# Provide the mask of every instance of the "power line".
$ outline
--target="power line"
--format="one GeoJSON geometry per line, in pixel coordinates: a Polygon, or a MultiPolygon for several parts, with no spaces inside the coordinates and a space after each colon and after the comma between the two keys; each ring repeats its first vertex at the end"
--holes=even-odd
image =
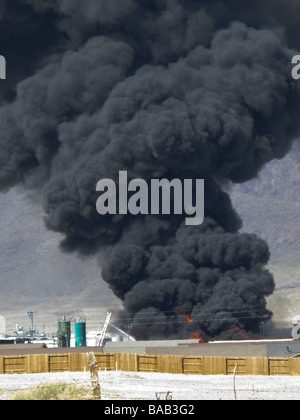
{"type": "MultiPolygon", "coordinates": [[[[265,319],[269,319],[269,317],[267,316],[258,316],[260,317],[254,316],[250,316],[246,317],[225,318],[206,318],[202,320],[211,321],[227,321],[238,320],[255,319],[260,320],[265,319]]],[[[138,322],[134,322],[133,326],[142,325],[147,325],[149,324],[154,325],[175,324],[188,324],[186,320],[178,320],[176,321],[170,321],[150,322],[144,322],[140,323],[138,322]]],[[[118,326],[128,327],[132,326],[132,324],[130,325],[124,324],[117,321],[117,322],[114,323],[120,325],[118,326]]]]}
{"type": "MultiPolygon", "coordinates": [[[[249,312],[247,311],[255,310],[255,308],[262,308],[262,305],[253,305],[249,307],[240,307],[240,308],[236,306],[222,306],[224,307],[216,306],[210,306],[209,311],[209,312],[204,311],[206,310],[200,312],[196,312],[196,313],[203,314],[212,314],[214,309],[219,312],[229,310],[235,310],[235,313],[240,312],[249,312]]],[[[178,313],[180,312],[174,310],[170,311],[162,310],[158,309],[155,311],[150,311],[144,312],[145,315],[154,314],[158,314],[156,313],[158,312],[156,311],[162,312],[167,316],[172,316],[172,315],[166,315],[168,314],[175,314],[174,316],[185,315],[185,312],[178,313]]],[[[126,315],[130,315],[135,316],[140,313],[136,312],[126,312],[126,315]]],[[[264,312],[268,310],[266,309],[256,309],[257,312],[261,311],[264,312]]],[[[193,312],[187,311],[191,314],[193,312]]]]}
{"type": "MultiPolygon", "coordinates": [[[[130,323],[134,320],[136,325],[138,325],[137,321],[149,320],[152,314],[156,315],[154,319],[156,322],[160,319],[165,320],[165,318],[171,319],[176,317],[177,323],[182,322],[187,322],[185,318],[187,314],[183,313],[179,313],[174,311],[163,311],[163,314],[157,316],[157,312],[153,311],[154,312],[148,312],[142,315],[143,316],[132,313],[133,317],[120,317],[116,322],[120,324],[122,322],[126,323],[130,323]],[[179,318],[184,318],[181,322],[179,318]],[[175,315],[166,315],[169,313],[175,315]]],[[[254,306],[248,309],[243,309],[232,311],[230,311],[231,315],[236,319],[253,319],[270,318],[266,316],[261,316],[258,314],[265,314],[267,310],[265,309],[253,309],[256,307],[254,306]],[[255,312],[255,316],[251,315],[247,315],[247,317],[235,316],[242,313],[247,314],[250,312],[255,312]]],[[[201,312],[193,312],[192,322],[199,321],[203,318],[203,319],[208,320],[216,320],[221,315],[219,319],[223,319],[224,314],[220,314],[220,312],[229,312],[224,310],[232,307],[224,307],[222,308],[218,308],[218,312],[201,312]],[[211,316],[213,318],[207,318],[211,316]]],[[[162,321],[163,324],[167,321],[162,321]]],[[[227,319],[232,319],[231,317],[227,319]]]]}

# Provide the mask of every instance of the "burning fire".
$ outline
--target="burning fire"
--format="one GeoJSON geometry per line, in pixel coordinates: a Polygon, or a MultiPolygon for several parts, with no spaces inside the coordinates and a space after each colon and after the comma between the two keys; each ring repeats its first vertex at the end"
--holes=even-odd
{"type": "MultiPolygon", "coordinates": [[[[189,338],[192,339],[198,339],[199,341],[199,343],[205,343],[204,339],[202,338],[198,332],[195,332],[191,333],[191,334],[189,338]]],[[[192,317],[188,315],[185,312],[184,314],[185,318],[188,323],[192,323],[193,321],[192,317]]]]}
{"type": "Polygon", "coordinates": [[[205,343],[204,339],[201,337],[199,333],[195,332],[190,335],[190,339],[199,339],[199,343],[205,343]]]}
{"type": "Polygon", "coordinates": [[[233,327],[235,328],[229,328],[225,331],[231,331],[233,332],[233,336],[239,335],[245,339],[246,340],[248,339],[247,335],[241,331],[238,327],[233,327]]]}
{"type": "Polygon", "coordinates": [[[185,314],[184,315],[188,323],[192,323],[193,321],[193,320],[189,315],[185,314]]]}

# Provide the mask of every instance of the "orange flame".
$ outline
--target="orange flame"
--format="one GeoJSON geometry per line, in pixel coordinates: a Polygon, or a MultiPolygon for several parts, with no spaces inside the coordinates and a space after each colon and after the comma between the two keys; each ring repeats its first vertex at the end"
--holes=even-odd
{"type": "Polygon", "coordinates": [[[185,314],[184,315],[188,323],[192,323],[193,321],[193,320],[189,315],[185,314]]]}
{"type": "Polygon", "coordinates": [[[192,333],[190,337],[190,339],[198,339],[199,341],[199,343],[205,343],[204,339],[201,337],[199,333],[195,332],[196,333],[192,333]]]}
{"type": "Polygon", "coordinates": [[[225,331],[233,331],[233,334],[234,336],[238,335],[242,336],[246,341],[248,339],[247,335],[241,331],[238,327],[233,327],[235,328],[229,328],[225,331]]]}
{"type": "MultiPolygon", "coordinates": [[[[204,339],[202,338],[198,332],[194,332],[190,335],[190,339],[198,339],[199,341],[199,343],[205,343],[204,339]]],[[[192,317],[188,315],[185,312],[184,314],[185,318],[188,323],[192,323],[193,321],[192,317]]]]}

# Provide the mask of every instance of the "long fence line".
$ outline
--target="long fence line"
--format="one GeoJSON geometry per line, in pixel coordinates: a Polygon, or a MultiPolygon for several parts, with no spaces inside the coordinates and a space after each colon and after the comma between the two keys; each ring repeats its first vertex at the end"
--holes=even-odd
{"type": "MultiPolygon", "coordinates": [[[[177,374],[212,375],[232,375],[235,368],[237,375],[287,375],[300,376],[300,358],[294,358],[289,359],[283,358],[252,357],[242,358],[230,357],[188,356],[160,355],[118,354],[96,353],[95,354],[99,369],[109,371],[116,370],[132,372],[170,373],[177,374]]],[[[69,353],[67,354],[32,354],[16,356],[10,356],[6,355],[0,356],[0,374],[15,374],[57,372],[75,372],[88,370],[87,353],[69,353]]]]}

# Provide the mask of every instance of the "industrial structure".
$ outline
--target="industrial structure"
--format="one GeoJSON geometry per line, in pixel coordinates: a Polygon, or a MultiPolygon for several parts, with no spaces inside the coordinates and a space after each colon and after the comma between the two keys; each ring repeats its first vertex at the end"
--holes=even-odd
{"type": "MultiPolygon", "coordinates": [[[[28,311],[27,316],[29,320],[29,328],[25,329],[22,325],[17,325],[15,333],[7,336],[3,331],[0,335],[0,356],[2,350],[7,354],[8,345],[24,345],[24,352],[39,348],[43,353],[45,348],[61,353],[78,352],[83,352],[87,349],[94,348],[106,354],[128,354],[161,355],[194,357],[273,357],[296,358],[300,356],[300,341],[292,338],[281,340],[272,339],[231,341],[215,341],[207,343],[203,343],[197,338],[182,340],[159,340],[137,341],[131,336],[110,322],[112,314],[108,311],[101,330],[87,332],[86,319],[68,319],[65,315],[58,319],[58,326],[57,333],[50,336],[38,333],[34,323],[34,311],[28,311]],[[3,349],[4,343],[7,347],[3,349]]],[[[297,326],[300,322],[300,316],[292,318],[292,324],[297,326]]],[[[1,316],[1,329],[5,330],[5,318],[1,316]]],[[[19,346],[14,348],[10,346],[10,350],[22,350],[19,346]]]]}
{"type": "Polygon", "coordinates": [[[14,332],[10,334],[6,334],[6,325],[4,317],[0,317],[0,344],[23,344],[27,343],[44,344],[49,348],[92,347],[97,347],[102,348],[108,341],[117,342],[136,341],[133,337],[114,325],[110,321],[112,313],[107,313],[105,321],[101,330],[91,331],[87,332],[86,321],[81,316],[79,320],[72,318],[68,318],[64,315],[58,319],[58,325],[56,333],[49,335],[39,333],[34,324],[34,311],[27,311],[27,317],[29,320],[29,324],[28,328],[24,328],[25,319],[21,323],[17,324],[14,332]]]}
{"type": "MultiPolygon", "coordinates": [[[[295,375],[300,376],[300,341],[292,338],[279,340],[269,339],[234,341],[215,341],[203,344],[199,338],[183,340],[158,340],[138,341],[117,327],[110,323],[111,313],[107,314],[101,330],[87,332],[85,319],[68,319],[64,316],[58,320],[57,334],[51,338],[38,334],[34,324],[34,311],[28,311],[27,315],[30,321],[28,331],[20,325],[13,336],[7,336],[2,330],[2,340],[0,336],[0,374],[56,372],[73,371],[83,371],[88,368],[87,355],[92,351],[95,355],[99,369],[107,371],[118,370],[136,372],[151,372],[202,375],[230,375],[236,370],[236,374],[247,375],[295,375]]],[[[5,319],[1,318],[1,329],[5,331],[5,319]]],[[[298,318],[293,320],[293,325],[298,322],[298,318]]]]}

